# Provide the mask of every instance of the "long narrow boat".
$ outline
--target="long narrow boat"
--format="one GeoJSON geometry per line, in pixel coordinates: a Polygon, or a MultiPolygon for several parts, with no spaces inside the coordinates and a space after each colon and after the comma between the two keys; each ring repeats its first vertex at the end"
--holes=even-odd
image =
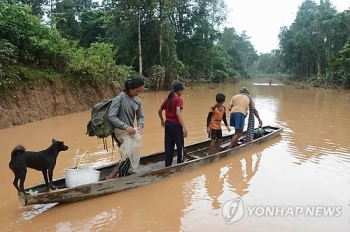
{"type": "Polygon", "coordinates": [[[105,180],[115,166],[115,163],[113,163],[96,168],[100,173],[100,178],[98,182],[69,188],[65,186],[65,178],[55,179],[53,185],[59,189],[48,192],[47,191],[44,183],[33,186],[27,188],[26,191],[36,192],[38,194],[28,195],[18,192],[19,201],[23,205],[27,205],[51,203],[70,202],[85,200],[90,198],[118,192],[124,190],[149,184],[160,180],[195,168],[204,166],[224,158],[249,149],[274,138],[280,134],[284,129],[270,126],[263,127],[265,134],[249,143],[244,143],[244,134],[239,140],[237,147],[227,150],[227,148],[230,142],[232,135],[228,135],[224,137],[221,147],[221,152],[208,156],[208,152],[210,140],[207,140],[186,146],[187,159],[184,163],[176,164],[176,150],[174,153],[174,165],[169,167],[164,167],[164,158],[165,156],[163,152],[155,153],[147,156],[141,157],[139,167],[130,175],[109,180],[105,180]]]}

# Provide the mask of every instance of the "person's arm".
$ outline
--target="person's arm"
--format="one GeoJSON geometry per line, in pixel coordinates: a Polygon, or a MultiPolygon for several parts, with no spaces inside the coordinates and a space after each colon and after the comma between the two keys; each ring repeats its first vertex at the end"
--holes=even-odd
{"type": "Polygon", "coordinates": [[[227,122],[226,113],[225,111],[223,114],[223,121],[229,133],[231,130],[231,129],[228,124],[227,122]]]}
{"type": "Polygon", "coordinates": [[[263,123],[255,106],[255,104],[253,100],[252,99],[253,112],[254,114],[257,118],[259,122],[259,127],[261,127],[263,123]]]}
{"type": "Polygon", "coordinates": [[[207,133],[210,134],[211,132],[211,130],[209,126],[210,124],[211,118],[213,114],[213,112],[209,112],[207,118],[207,133]]]}
{"type": "Polygon", "coordinates": [[[181,111],[181,107],[177,106],[176,109],[176,114],[179,121],[182,126],[184,135],[184,137],[187,137],[187,130],[182,116],[181,111]]]}
{"type": "Polygon", "coordinates": [[[213,112],[209,112],[207,118],[207,129],[209,127],[212,115],[213,115],[213,112]]]}
{"type": "Polygon", "coordinates": [[[163,114],[162,113],[164,109],[165,111],[166,103],[166,99],[162,104],[158,111],[158,114],[161,121],[161,126],[164,126],[164,121],[163,114]]]}
{"type": "Polygon", "coordinates": [[[232,105],[233,101],[232,99],[234,98],[232,97],[229,104],[228,110],[231,111],[231,110],[233,106],[233,103],[232,105]]]}
{"type": "Polygon", "coordinates": [[[138,130],[139,128],[140,132],[143,132],[144,122],[144,115],[143,113],[141,101],[138,101],[138,108],[136,112],[137,121],[138,125],[138,130]]]}
{"type": "Polygon", "coordinates": [[[162,114],[163,110],[161,107],[158,111],[158,114],[161,121],[161,125],[164,126],[164,119],[162,114]]]}
{"type": "Polygon", "coordinates": [[[260,118],[258,111],[255,109],[253,109],[254,115],[258,118],[259,122],[259,127],[261,127],[263,123],[261,119],[260,118]]]}
{"type": "Polygon", "coordinates": [[[117,96],[112,100],[109,111],[108,116],[109,121],[117,128],[120,129],[124,130],[130,125],[128,125],[119,119],[118,116],[120,110],[121,104],[121,97],[119,96],[117,96]]]}
{"type": "Polygon", "coordinates": [[[223,115],[223,121],[225,126],[228,127],[228,125],[226,117],[226,112],[224,112],[223,115]]]}

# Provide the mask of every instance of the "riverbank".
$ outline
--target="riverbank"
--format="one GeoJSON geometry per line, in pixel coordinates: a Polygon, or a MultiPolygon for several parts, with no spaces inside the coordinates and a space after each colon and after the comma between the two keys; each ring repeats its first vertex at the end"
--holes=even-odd
{"type": "Polygon", "coordinates": [[[37,80],[14,87],[10,89],[1,90],[0,99],[0,113],[1,117],[0,124],[0,129],[2,129],[37,121],[52,117],[57,116],[80,112],[91,109],[93,105],[102,99],[111,98],[120,92],[120,88],[112,83],[106,84],[93,85],[83,84],[85,85],[77,84],[73,85],[67,81],[59,78],[51,83],[45,80],[37,80]]]}
{"type": "MultiPolygon", "coordinates": [[[[29,82],[23,82],[13,87],[5,89],[1,89],[0,94],[0,113],[2,116],[0,123],[0,129],[8,128],[57,116],[81,112],[87,110],[91,110],[94,105],[102,99],[112,98],[120,92],[120,87],[116,84],[109,83],[91,84],[73,84],[69,80],[62,78],[57,78],[53,81],[38,78],[33,79],[29,82]]],[[[277,80],[285,84],[293,86],[300,89],[315,88],[339,88],[339,87],[315,81],[311,82],[290,81],[289,79],[273,76],[258,77],[258,79],[277,80]]],[[[194,82],[186,81],[186,86],[191,88],[199,84],[206,84],[211,85],[205,79],[194,82]]],[[[238,80],[232,81],[237,82],[238,80]]]]}
{"type": "Polygon", "coordinates": [[[323,77],[324,78],[318,77],[311,77],[306,80],[293,78],[289,75],[285,74],[259,74],[254,76],[254,78],[260,79],[264,79],[267,83],[271,79],[273,83],[277,80],[282,83],[288,85],[290,85],[298,89],[318,88],[329,89],[347,89],[345,88],[347,87],[340,83],[338,83],[331,79],[323,77]]]}

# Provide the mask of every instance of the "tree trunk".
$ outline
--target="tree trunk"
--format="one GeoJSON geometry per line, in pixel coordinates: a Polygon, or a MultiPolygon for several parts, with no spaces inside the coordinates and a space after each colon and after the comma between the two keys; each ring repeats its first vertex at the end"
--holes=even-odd
{"type": "Polygon", "coordinates": [[[53,10],[53,5],[52,0],[50,2],[50,21],[51,19],[50,24],[51,28],[53,28],[53,18],[52,14],[53,10]]]}
{"type": "Polygon", "coordinates": [[[139,73],[142,77],[142,54],[141,37],[141,24],[140,20],[141,22],[140,9],[140,5],[138,5],[138,41],[139,57],[139,73]]]}
{"type": "Polygon", "coordinates": [[[317,66],[317,76],[320,77],[322,76],[321,65],[320,66],[320,62],[318,59],[317,66]]]}
{"type": "Polygon", "coordinates": [[[164,0],[159,0],[159,19],[160,23],[159,28],[159,58],[160,66],[162,66],[162,47],[163,41],[161,40],[163,40],[162,36],[163,32],[163,12],[164,4],[164,0]]]}

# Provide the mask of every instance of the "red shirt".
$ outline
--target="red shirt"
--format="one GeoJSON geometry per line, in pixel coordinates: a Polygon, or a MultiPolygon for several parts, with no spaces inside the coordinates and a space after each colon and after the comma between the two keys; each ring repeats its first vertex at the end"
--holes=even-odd
{"type": "Polygon", "coordinates": [[[167,103],[168,99],[166,97],[165,101],[162,103],[161,108],[163,110],[165,110],[166,120],[173,123],[177,124],[181,124],[176,114],[176,108],[179,107],[182,109],[183,109],[183,102],[182,98],[181,98],[176,95],[174,95],[172,99],[172,102],[170,110],[167,103]]]}

